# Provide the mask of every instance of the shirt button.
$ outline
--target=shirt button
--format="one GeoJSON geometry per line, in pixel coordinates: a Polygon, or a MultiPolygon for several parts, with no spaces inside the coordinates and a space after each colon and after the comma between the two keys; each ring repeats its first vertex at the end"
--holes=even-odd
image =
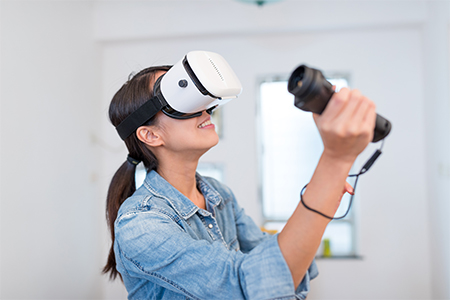
{"type": "Polygon", "coordinates": [[[212,226],[214,225],[210,224],[207,226],[211,229],[214,227],[212,226]]]}

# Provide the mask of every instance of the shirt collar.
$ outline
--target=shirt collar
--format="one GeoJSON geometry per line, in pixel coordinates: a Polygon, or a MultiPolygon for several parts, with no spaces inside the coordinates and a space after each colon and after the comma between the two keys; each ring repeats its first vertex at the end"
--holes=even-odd
{"type": "Polygon", "coordinates": [[[219,205],[222,200],[222,198],[218,191],[203,177],[200,174],[196,173],[196,178],[200,191],[201,191],[205,198],[206,204],[209,211],[213,212],[212,208],[213,208],[219,205]]]}
{"type": "MultiPolygon", "coordinates": [[[[153,170],[148,173],[144,182],[145,187],[156,196],[166,199],[171,206],[179,215],[185,219],[189,218],[196,213],[199,209],[196,205],[180,192],[176,189],[155,171],[153,170]]],[[[205,198],[207,209],[212,208],[220,204],[222,198],[218,192],[200,175],[197,172],[196,177],[197,183],[205,198]]]]}

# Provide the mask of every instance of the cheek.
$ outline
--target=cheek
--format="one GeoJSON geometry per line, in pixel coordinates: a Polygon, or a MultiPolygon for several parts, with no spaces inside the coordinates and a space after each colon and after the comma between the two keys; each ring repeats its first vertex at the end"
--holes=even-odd
{"type": "Polygon", "coordinates": [[[219,138],[215,130],[208,130],[192,129],[190,130],[181,130],[173,134],[171,138],[172,142],[172,147],[179,149],[177,150],[188,149],[208,149],[214,146],[219,142],[219,138]]]}
{"type": "Polygon", "coordinates": [[[165,140],[165,144],[166,146],[175,150],[180,150],[191,144],[195,144],[195,139],[193,139],[193,137],[192,132],[190,135],[186,130],[180,129],[175,129],[168,133],[167,133],[164,140],[165,140]]]}
{"type": "Polygon", "coordinates": [[[191,149],[206,149],[215,146],[219,141],[219,137],[214,129],[200,129],[196,127],[198,122],[196,119],[179,120],[167,119],[160,127],[164,136],[163,138],[166,146],[176,151],[191,149]]]}

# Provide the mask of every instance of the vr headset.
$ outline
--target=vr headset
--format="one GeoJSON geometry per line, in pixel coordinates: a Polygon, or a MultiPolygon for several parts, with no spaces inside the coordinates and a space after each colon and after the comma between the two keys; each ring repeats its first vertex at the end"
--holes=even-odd
{"type": "Polygon", "coordinates": [[[232,69],[222,56],[216,53],[204,51],[192,51],[187,54],[168,71],[163,75],[158,78],[154,85],[154,96],[145,103],[120,123],[116,128],[123,141],[160,111],[170,117],[178,119],[186,119],[200,116],[205,109],[210,115],[216,107],[224,104],[237,97],[242,91],[242,85],[232,69]]]}

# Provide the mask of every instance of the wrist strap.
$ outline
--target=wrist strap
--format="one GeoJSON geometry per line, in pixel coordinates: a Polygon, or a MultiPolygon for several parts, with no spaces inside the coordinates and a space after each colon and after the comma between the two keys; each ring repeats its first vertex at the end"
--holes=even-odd
{"type": "MultiPolygon", "coordinates": [[[[337,220],[342,219],[346,217],[350,211],[352,205],[353,199],[355,193],[351,195],[349,203],[348,208],[344,215],[340,217],[331,217],[310,207],[304,202],[303,195],[305,190],[308,185],[307,183],[302,189],[300,193],[300,201],[305,208],[322,216],[328,219],[333,220],[337,220]]],[[[380,149],[377,149],[375,152],[367,162],[363,166],[358,174],[349,175],[349,177],[356,177],[353,189],[356,191],[357,181],[358,183],[359,176],[367,172],[373,164],[381,154],[381,150],[383,146],[384,142],[384,139],[380,149]]]]}

